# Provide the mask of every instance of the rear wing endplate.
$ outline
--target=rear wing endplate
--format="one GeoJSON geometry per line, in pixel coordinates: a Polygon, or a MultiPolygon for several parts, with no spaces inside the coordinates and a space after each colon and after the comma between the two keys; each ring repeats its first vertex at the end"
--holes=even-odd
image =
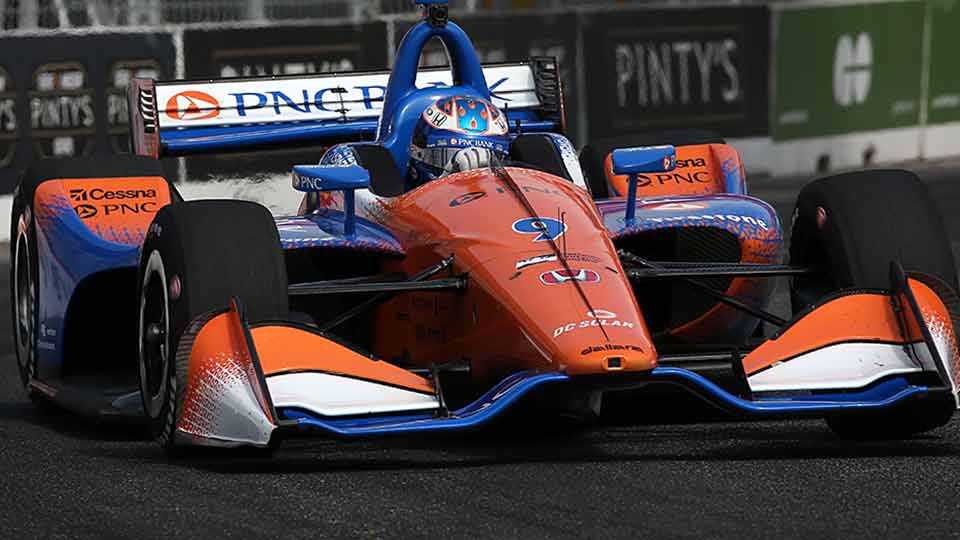
{"type": "MultiPolygon", "coordinates": [[[[206,152],[222,152],[277,144],[307,142],[324,145],[375,138],[390,71],[356,73],[159,82],[149,79],[134,79],[129,91],[132,149],[135,154],[155,157],[206,152]]],[[[562,97],[556,58],[539,57],[523,63],[485,65],[483,70],[494,104],[506,112],[512,131],[562,131],[564,127],[562,97]]],[[[420,69],[417,79],[417,87],[446,86],[453,84],[448,68],[420,69]]]]}

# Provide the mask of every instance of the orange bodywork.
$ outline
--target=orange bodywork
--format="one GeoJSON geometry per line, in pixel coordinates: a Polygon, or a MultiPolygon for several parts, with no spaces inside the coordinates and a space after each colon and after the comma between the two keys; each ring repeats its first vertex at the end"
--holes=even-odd
{"type": "Polygon", "coordinates": [[[336,342],[309,331],[288,326],[271,325],[254,328],[252,334],[265,376],[294,372],[317,371],[382,382],[394,386],[431,394],[435,391],[433,385],[427,380],[415,374],[386,362],[375,360],[354,351],[336,342]]]}
{"type": "Polygon", "coordinates": [[[630,286],[604,226],[588,194],[567,181],[540,172],[511,168],[507,169],[540,218],[562,223],[567,229],[554,239],[572,270],[583,279],[579,283],[589,303],[584,302],[548,243],[536,232],[515,230],[531,217],[508,187],[486,169],[456,174],[432,182],[395,199],[377,199],[357,207],[362,216],[397,232],[408,256],[390,263],[384,270],[413,274],[453,254],[455,274],[469,273],[469,287],[464,294],[420,293],[403,295],[383,305],[374,316],[373,352],[380,358],[423,366],[468,358],[475,378],[490,379],[527,368],[580,374],[648,370],[656,366],[656,353],[630,286]]]}
{"type": "MultiPolygon", "coordinates": [[[[902,344],[921,341],[923,337],[916,320],[909,311],[904,297],[900,303],[905,309],[904,323],[900,322],[893,309],[889,295],[878,293],[858,293],[839,297],[826,303],[799,319],[779,336],[766,341],[744,358],[742,362],[746,374],[750,375],[777,363],[810,351],[843,342],[872,342],[902,344]],[[901,324],[905,324],[906,338],[901,328],[901,324]]],[[[956,346],[956,339],[953,334],[949,312],[935,292],[921,282],[910,279],[908,283],[915,296],[927,325],[935,332],[944,331],[948,333],[945,337],[956,346]]]]}
{"type": "Polygon", "coordinates": [[[88,229],[104,240],[129,245],[141,244],[148,228],[158,210],[171,202],[169,187],[165,179],[158,177],[127,177],[123,178],[49,180],[40,184],[35,193],[35,207],[39,221],[66,212],[74,212],[88,229]]]}
{"type": "MultiPolygon", "coordinates": [[[[725,181],[724,169],[731,167],[743,168],[739,156],[733,148],[725,144],[702,144],[676,147],[676,166],[673,171],[662,173],[653,173],[638,175],[638,183],[637,196],[642,199],[675,195],[697,195],[723,193],[727,192],[725,181]]],[[[604,167],[611,192],[611,197],[624,197],[628,189],[628,178],[624,175],[613,174],[611,154],[605,157],[604,167]]]]}
{"type": "Polygon", "coordinates": [[[220,416],[210,403],[219,403],[219,394],[228,391],[230,387],[247,387],[255,398],[256,408],[271,423],[275,422],[266,391],[262,386],[253,363],[253,357],[247,345],[240,318],[234,308],[215,316],[205,323],[194,338],[189,353],[190,357],[183,397],[182,408],[176,429],[184,433],[199,437],[207,437],[217,434],[220,416]]]}

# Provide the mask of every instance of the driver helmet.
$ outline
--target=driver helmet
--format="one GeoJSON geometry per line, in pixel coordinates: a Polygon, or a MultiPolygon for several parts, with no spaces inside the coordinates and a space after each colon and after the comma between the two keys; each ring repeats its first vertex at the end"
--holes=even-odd
{"type": "Polygon", "coordinates": [[[422,113],[414,129],[409,151],[411,158],[411,175],[416,183],[421,184],[454,172],[461,172],[490,166],[494,156],[499,159],[505,158],[509,151],[508,125],[505,115],[485,99],[468,96],[455,96],[438,99],[422,113]]]}

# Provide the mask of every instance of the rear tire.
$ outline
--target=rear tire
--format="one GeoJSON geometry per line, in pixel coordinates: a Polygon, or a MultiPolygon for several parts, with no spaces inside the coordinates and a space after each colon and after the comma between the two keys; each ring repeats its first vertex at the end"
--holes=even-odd
{"type": "MultiPolygon", "coordinates": [[[[57,412],[61,411],[46,396],[30,387],[30,381],[41,379],[37,362],[40,293],[38,276],[39,270],[34,201],[37,188],[45,181],[62,178],[78,179],[91,178],[102,182],[104,178],[162,176],[164,171],[157,160],[136,156],[117,156],[106,160],[99,158],[61,158],[37,160],[26,169],[15,191],[11,215],[10,254],[11,267],[10,274],[12,321],[14,333],[14,344],[20,377],[30,399],[42,412],[57,412]]],[[[173,185],[169,183],[172,197],[180,198],[173,185]]]]}
{"type": "Polygon", "coordinates": [[[288,314],[287,281],[283,254],[274,220],[267,209],[253,202],[206,200],[170,205],[160,210],[152,223],[141,253],[139,273],[140,294],[139,309],[139,366],[141,395],[152,433],[163,447],[171,453],[180,452],[174,432],[186,385],[186,369],[177,369],[176,352],[182,335],[195,318],[211,311],[226,308],[234,296],[243,302],[249,323],[286,319],[288,314]]]}
{"type": "MultiPolygon", "coordinates": [[[[792,309],[795,315],[818,304],[826,296],[843,289],[890,289],[890,262],[899,260],[906,270],[935,276],[957,290],[957,275],[951,249],[940,214],[926,188],[912,172],[900,170],[871,170],[847,173],[818,179],[805,186],[799,194],[793,220],[790,251],[791,264],[816,268],[819,272],[793,278],[790,287],[792,309]]],[[[896,410],[880,413],[841,415],[828,418],[827,423],[839,436],[847,438],[901,438],[937,427],[949,421],[953,406],[938,399],[929,398],[915,401],[896,410]]]]}

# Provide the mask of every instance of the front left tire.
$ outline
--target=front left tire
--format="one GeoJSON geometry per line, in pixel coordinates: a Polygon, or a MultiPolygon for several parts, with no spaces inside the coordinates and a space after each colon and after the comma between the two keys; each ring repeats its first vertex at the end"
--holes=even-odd
{"type": "Polygon", "coordinates": [[[175,454],[183,450],[175,435],[176,424],[183,406],[189,357],[178,359],[177,353],[181,340],[191,323],[212,311],[227,308],[232,297],[240,299],[246,310],[248,323],[288,319],[287,279],[283,252],[274,220],[267,209],[255,203],[235,200],[203,200],[170,205],[160,210],[155,217],[141,251],[138,279],[140,285],[138,323],[140,389],[144,407],[153,435],[164,449],[175,454]]]}

